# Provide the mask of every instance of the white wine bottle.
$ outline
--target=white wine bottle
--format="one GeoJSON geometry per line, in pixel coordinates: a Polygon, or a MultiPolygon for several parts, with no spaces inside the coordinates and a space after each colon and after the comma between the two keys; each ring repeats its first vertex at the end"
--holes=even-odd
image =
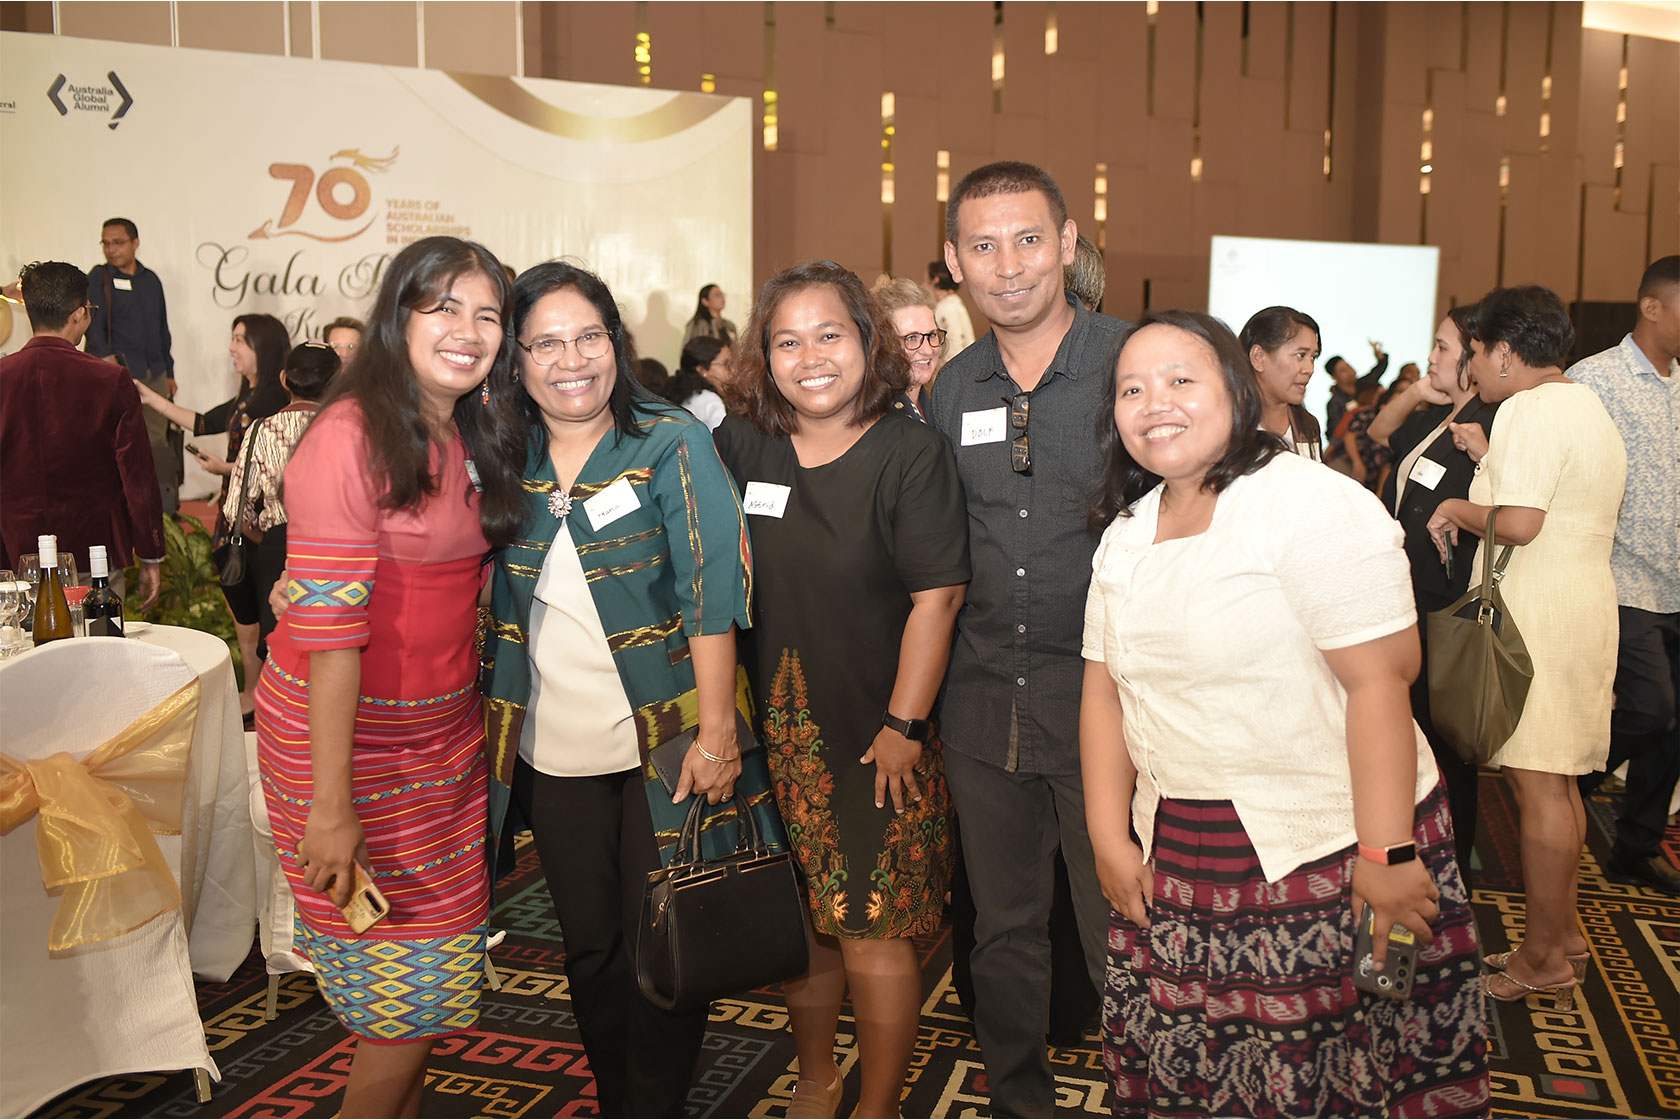
{"type": "Polygon", "coordinates": [[[107,550],[105,546],[95,545],[89,547],[89,557],[91,589],[82,602],[88,636],[124,637],[123,601],[109,585],[107,550]]]}
{"type": "Polygon", "coordinates": [[[36,646],[73,636],[70,613],[60,574],[56,535],[39,535],[38,540],[40,575],[33,624],[33,635],[36,646]]]}

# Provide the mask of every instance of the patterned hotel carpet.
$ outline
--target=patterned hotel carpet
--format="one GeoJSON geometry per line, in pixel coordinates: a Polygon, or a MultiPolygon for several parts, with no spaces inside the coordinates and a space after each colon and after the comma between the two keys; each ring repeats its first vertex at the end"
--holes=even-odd
{"type": "MultiPolygon", "coordinates": [[[[1607,881],[1600,871],[1614,804],[1600,797],[1589,808],[1591,837],[1582,865],[1581,908],[1596,959],[1585,997],[1571,1014],[1553,1012],[1548,1000],[1496,1005],[1492,1043],[1495,1117],[1680,1116],[1680,902],[1607,881]]],[[[504,984],[489,994],[478,1031],[442,1044],[433,1058],[424,1116],[554,1117],[594,1115],[593,1085],[570,1011],[561,944],[534,855],[527,846],[494,920],[509,936],[494,956],[504,984]]],[[[116,1078],[90,1084],[51,1103],[44,1116],[332,1117],[348,1068],[350,1047],[305,974],[283,979],[278,1020],[264,1022],[265,976],[255,955],[228,983],[198,988],[210,1044],[224,1077],[209,1105],[197,1105],[189,1076],[178,1074],[116,1078]]],[[[715,1005],[701,1072],[689,1099],[692,1116],[782,1117],[796,1076],[784,1009],[775,993],[762,992],[715,1005]]],[[[977,1048],[950,986],[950,936],[943,932],[920,943],[926,976],[922,1027],[903,1110],[904,1116],[953,1117],[987,1115],[985,1081],[977,1048]]],[[[1497,779],[1485,776],[1476,906],[1486,948],[1503,949],[1521,933],[1516,848],[1509,800],[1497,779]]],[[[1099,1049],[1054,1051],[1061,1109],[1065,1115],[1108,1115],[1099,1049]]],[[[853,1074],[841,1116],[856,1103],[855,1045],[842,1033],[843,1068],[853,1074]]],[[[1680,831],[1669,829],[1668,855],[1680,854],[1680,831]]]]}

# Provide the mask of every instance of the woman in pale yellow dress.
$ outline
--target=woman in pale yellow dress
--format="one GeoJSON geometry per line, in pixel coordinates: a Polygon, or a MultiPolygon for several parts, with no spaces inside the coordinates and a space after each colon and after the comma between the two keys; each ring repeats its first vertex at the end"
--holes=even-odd
{"type": "MultiPolygon", "coordinates": [[[[1602,768],[1608,756],[1618,619],[1610,556],[1626,475],[1626,453],[1617,428],[1591,389],[1568,380],[1562,369],[1574,340],[1570,320],[1558,296],[1543,287],[1496,289],[1476,307],[1470,365],[1485,401],[1503,402],[1467,498],[1443,501],[1428,524],[1437,544],[1484,532],[1489,509],[1498,506],[1497,539],[1479,547],[1517,545],[1501,585],[1505,603],[1533,661],[1534,676],[1520,723],[1490,764],[1501,769],[1517,800],[1527,914],[1525,937],[1519,949],[1487,958],[1495,970],[1483,979],[1486,993],[1505,1002],[1550,990],[1560,1011],[1570,1009],[1589,957],[1579,925],[1575,898],[1579,855],[1585,836],[1585,815],[1574,776],[1602,768]]],[[[1478,550],[1472,573],[1481,572],[1478,550]]]]}

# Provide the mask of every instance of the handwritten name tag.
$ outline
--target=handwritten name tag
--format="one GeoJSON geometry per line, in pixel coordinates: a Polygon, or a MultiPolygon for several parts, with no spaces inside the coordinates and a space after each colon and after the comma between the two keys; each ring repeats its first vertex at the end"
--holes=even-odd
{"type": "Polygon", "coordinates": [[[130,279],[118,276],[112,278],[112,284],[116,290],[127,291],[132,291],[133,285],[130,279]]]}
{"type": "Polygon", "coordinates": [[[1420,457],[1414,464],[1408,478],[1409,482],[1414,482],[1430,490],[1434,490],[1444,475],[1446,470],[1444,466],[1430,459],[1420,457]]]}
{"type": "Polygon", "coordinates": [[[961,446],[968,446],[1001,442],[1006,438],[1008,418],[1006,408],[1001,406],[992,409],[962,413],[961,446]]]}
{"type": "Polygon", "coordinates": [[[748,481],[743,497],[743,509],[746,514],[783,518],[791,490],[789,486],[757,481],[748,481]]]}
{"type": "Polygon", "coordinates": [[[598,531],[607,525],[640,508],[641,503],[629,480],[621,477],[602,491],[584,502],[583,506],[594,530],[598,531]]]}

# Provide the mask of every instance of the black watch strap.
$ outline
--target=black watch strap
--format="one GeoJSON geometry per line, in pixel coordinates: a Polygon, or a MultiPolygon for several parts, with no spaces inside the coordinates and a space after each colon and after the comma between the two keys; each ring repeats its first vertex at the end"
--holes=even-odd
{"type": "Polygon", "coordinates": [[[900,719],[885,711],[882,716],[882,722],[884,726],[897,732],[908,739],[923,742],[927,740],[931,732],[931,722],[926,719],[900,719]]]}

